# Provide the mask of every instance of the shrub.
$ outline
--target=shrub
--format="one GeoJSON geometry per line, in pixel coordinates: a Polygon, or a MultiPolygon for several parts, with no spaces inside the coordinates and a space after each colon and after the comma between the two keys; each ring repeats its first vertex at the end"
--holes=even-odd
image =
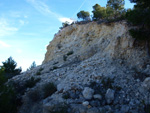
{"type": "Polygon", "coordinates": [[[37,89],[30,91],[27,93],[27,97],[31,100],[33,101],[31,102],[36,102],[42,99],[41,96],[40,91],[37,89]]]}
{"type": "Polygon", "coordinates": [[[59,104],[55,106],[52,110],[49,111],[49,113],[68,113],[68,111],[69,105],[68,105],[65,103],[59,103],[59,104]]]}
{"type": "Polygon", "coordinates": [[[41,72],[39,71],[35,74],[37,75],[41,75],[41,72]]]}
{"type": "Polygon", "coordinates": [[[53,93],[57,91],[57,90],[56,86],[52,83],[48,83],[44,85],[43,90],[44,94],[44,98],[48,98],[47,97],[52,95],[53,93]]]}
{"type": "Polygon", "coordinates": [[[36,65],[35,61],[34,61],[29,68],[29,69],[26,70],[31,70],[35,68],[36,66],[36,65]]]}
{"type": "Polygon", "coordinates": [[[9,78],[14,77],[12,76],[19,75],[20,74],[22,70],[20,66],[20,68],[15,68],[17,67],[17,63],[14,61],[12,57],[10,57],[4,62],[2,62],[3,66],[5,70],[4,69],[5,75],[6,76],[9,78]]]}
{"type": "Polygon", "coordinates": [[[73,54],[74,52],[73,51],[69,51],[67,54],[67,56],[69,56],[73,54]]]}
{"type": "Polygon", "coordinates": [[[90,20],[90,13],[87,11],[82,11],[84,10],[80,11],[81,12],[77,13],[77,16],[80,20],[80,18],[84,20],[84,21],[89,20],[90,20]]]}
{"type": "Polygon", "coordinates": [[[112,88],[113,88],[112,83],[115,81],[113,79],[107,78],[103,78],[101,82],[103,85],[103,87],[107,88],[105,89],[112,88]]]}
{"type": "Polygon", "coordinates": [[[69,93],[65,93],[62,97],[62,98],[67,99],[71,98],[70,97],[70,94],[69,93]]]}
{"type": "Polygon", "coordinates": [[[67,61],[67,56],[65,55],[63,55],[63,60],[66,61],[67,61]]]}
{"type": "Polygon", "coordinates": [[[42,66],[39,70],[41,72],[43,70],[42,66]]]}
{"type": "Polygon", "coordinates": [[[8,83],[7,85],[5,84],[7,81],[6,76],[4,74],[4,70],[1,66],[0,71],[0,113],[16,113],[17,111],[17,102],[16,100],[17,96],[15,92],[13,87],[11,87],[8,83]]]}
{"type": "Polygon", "coordinates": [[[25,82],[25,87],[30,88],[34,87],[36,84],[38,82],[42,79],[38,78],[35,79],[34,77],[33,77],[30,78],[30,79],[25,82]]]}

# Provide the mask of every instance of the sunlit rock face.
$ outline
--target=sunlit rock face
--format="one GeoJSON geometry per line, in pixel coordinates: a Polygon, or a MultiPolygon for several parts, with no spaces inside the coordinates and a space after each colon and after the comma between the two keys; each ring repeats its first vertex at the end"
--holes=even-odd
{"type": "Polygon", "coordinates": [[[106,57],[109,59],[121,59],[133,67],[133,66],[137,66],[141,69],[144,63],[144,62],[147,57],[145,50],[142,48],[136,48],[133,46],[134,42],[134,39],[130,36],[128,32],[130,28],[125,21],[120,21],[122,22],[107,23],[103,23],[99,24],[96,22],[92,22],[85,24],[74,24],[62,29],[56,34],[55,34],[54,38],[47,47],[47,51],[43,63],[44,64],[50,61],[55,60],[53,61],[63,62],[69,59],[71,61],[78,60],[82,61],[89,58],[95,54],[100,52],[100,57],[106,57]],[[69,56],[71,55],[66,55],[70,52],[72,52],[71,57],[69,56]],[[67,57],[66,59],[63,57],[67,57]]]}

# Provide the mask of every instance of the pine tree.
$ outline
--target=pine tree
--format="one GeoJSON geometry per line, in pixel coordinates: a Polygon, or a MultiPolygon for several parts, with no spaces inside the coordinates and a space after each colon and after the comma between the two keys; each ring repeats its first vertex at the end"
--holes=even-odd
{"type": "Polygon", "coordinates": [[[5,62],[2,62],[3,66],[1,67],[4,67],[5,71],[5,75],[9,78],[10,78],[21,73],[22,70],[20,66],[20,68],[15,68],[17,67],[17,63],[11,58],[13,57],[9,57],[5,62]]]}
{"type": "Polygon", "coordinates": [[[114,11],[114,16],[116,17],[121,14],[124,8],[124,4],[125,4],[124,0],[108,0],[107,3],[107,7],[109,7],[113,9],[114,11]]]}
{"type": "Polygon", "coordinates": [[[106,13],[106,8],[105,7],[101,7],[99,4],[95,4],[93,7],[93,12],[92,10],[93,14],[93,20],[96,20],[105,18],[107,14],[106,13]]]}
{"type": "Polygon", "coordinates": [[[31,65],[28,70],[31,70],[34,69],[36,66],[35,60],[31,65]]]}
{"type": "Polygon", "coordinates": [[[90,13],[87,11],[82,10],[82,12],[81,10],[78,14],[77,12],[77,16],[80,20],[80,18],[84,20],[85,21],[90,20],[90,13]]]}

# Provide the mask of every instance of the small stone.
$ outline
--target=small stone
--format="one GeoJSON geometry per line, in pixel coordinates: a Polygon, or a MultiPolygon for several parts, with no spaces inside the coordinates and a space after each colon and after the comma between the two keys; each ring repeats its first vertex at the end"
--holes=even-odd
{"type": "Polygon", "coordinates": [[[90,101],[90,105],[94,107],[99,107],[101,105],[99,100],[92,100],[94,101],[90,101]]]}
{"type": "Polygon", "coordinates": [[[124,113],[128,113],[129,109],[129,106],[125,105],[124,104],[121,108],[121,112],[124,113]]]}
{"type": "Polygon", "coordinates": [[[103,97],[99,94],[95,94],[93,97],[95,98],[93,99],[97,99],[101,100],[102,98],[103,97]]]}
{"type": "Polygon", "coordinates": [[[105,95],[105,100],[106,98],[107,104],[113,103],[112,102],[114,99],[114,95],[115,91],[111,89],[108,89],[105,95]]]}
{"type": "Polygon", "coordinates": [[[90,102],[86,101],[82,103],[84,106],[88,106],[90,104],[88,103],[90,102]]]}
{"type": "Polygon", "coordinates": [[[94,90],[88,87],[85,87],[82,93],[85,99],[90,99],[88,100],[92,99],[94,92],[94,90]]]}
{"type": "Polygon", "coordinates": [[[146,89],[149,89],[150,87],[150,77],[147,77],[143,82],[142,86],[146,89]]]}
{"type": "Polygon", "coordinates": [[[95,107],[89,109],[88,108],[87,113],[100,113],[99,109],[95,107]]]}

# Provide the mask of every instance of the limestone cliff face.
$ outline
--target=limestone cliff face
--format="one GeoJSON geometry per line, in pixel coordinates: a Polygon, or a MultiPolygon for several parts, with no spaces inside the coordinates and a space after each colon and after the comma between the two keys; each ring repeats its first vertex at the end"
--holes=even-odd
{"type": "Polygon", "coordinates": [[[125,60],[125,62],[132,66],[137,66],[141,68],[143,66],[144,62],[147,57],[145,50],[141,48],[136,48],[133,46],[134,40],[129,34],[128,30],[130,29],[125,21],[121,21],[123,22],[117,22],[109,24],[104,23],[100,24],[96,23],[97,22],[92,22],[85,24],[80,25],[78,24],[74,24],[67,27],[58,32],[50,43],[47,48],[47,52],[44,59],[43,64],[53,60],[53,61],[64,62],[68,60],[72,61],[76,60],[80,60],[81,61],[86,59],[92,56],[97,53],[100,53],[100,57],[107,57],[110,59],[120,59],[125,60]],[[70,53],[71,51],[71,56],[66,54],[70,53]],[[64,61],[64,57],[66,57],[65,61],[64,61]]]}

